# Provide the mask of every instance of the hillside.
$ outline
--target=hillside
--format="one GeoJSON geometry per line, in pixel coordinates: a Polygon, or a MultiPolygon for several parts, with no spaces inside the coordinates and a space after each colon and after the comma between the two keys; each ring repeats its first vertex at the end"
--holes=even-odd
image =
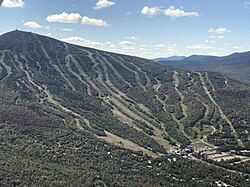
{"type": "Polygon", "coordinates": [[[243,82],[250,83],[250,52],[246,52],[244,53],[235,53],[231,55],[223,57],[209,56],[204,56],[194,55],[178,61],[166,60],[161,60],[160,63],[163,64],[177,68],[186,69],[186,70],[195,71],[212,71],[221,73],[227,76],[232,78],[243,82]]]}
{"type": "Polygon", "coordinates": [[[241,173],[235,172],[192,159],[187,159],[171,153],[180,148],[184,148],[190,145],[199,149],[215,149],[219,151],[250,149],[249,133],[250,129],[250,87],[227,78],[217,73],[180,71],[145,59],[106,52],[65,43],[54,39],[32,33],[14,31],[0,36],[0,172],[0,185],[7,186],[11,185],[18,186],[79,186],[79,184],[86,186],[198,186],[202,185],[209,186],[220,180],[234,186],[247,186],[247,181],[242,177],[241,172],[250,173],[250,167],[248,162],[231,165],[229,169],[236,170],[241,173]]]}

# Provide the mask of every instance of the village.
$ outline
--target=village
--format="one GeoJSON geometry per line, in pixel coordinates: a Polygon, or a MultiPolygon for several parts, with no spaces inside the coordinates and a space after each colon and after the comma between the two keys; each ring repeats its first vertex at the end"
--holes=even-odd
{"type": "Polygon", "coordinates": [[[247,172],[241,172],[235,169],[242,166],[239,164],[244,164],[244,163],[248,164],[250,160],[250,150],[231,150],[228,152],[222,152],[218,150],[215,148],[199,148],[195,146],[186,146],[188,147],[178,150],[177,150],[169,154],[174,154],[184,158],[199,160],[206,163],[215,165],[215,166],[224,168],[225,169],[230,171],[239,173],[243,176],[248,180],[250,179],[249,173],[248,175],[247,172]]]}
{"type": "Polygon", "coordinates": [[[193,157],[206,161],[207,160],[211,160],[220,162],[221,161],[227,161],[231,163],[235,163],[246,162],[250,160],[250,150],[241,150],[237,151],[235,150],[231,150],[228,152],[222,152],[218,150],[215,148],[199,148],[195,146],[187,146],[186,148],[175,151],[174,154],[184,157],[184,158],[193,157]]]}

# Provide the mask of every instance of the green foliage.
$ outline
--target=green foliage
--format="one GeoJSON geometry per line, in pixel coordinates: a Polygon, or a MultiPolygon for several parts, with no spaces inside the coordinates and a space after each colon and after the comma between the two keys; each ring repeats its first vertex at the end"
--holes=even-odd
{"type": "Polygon", "coordinates": [[[237,133],[245,148],[249,148],[249,100],[250,90],[249,86],[228,79],[229,86],[225,86],[225,77],[212,73],[208,73],[208,78],[204,73],[198,74],[169,68],[145,59],[110,53],[63,43],[59,41],[30,33],[16,31],[0,37],[0,55],[2,59],[0,65],[0,186],[154,186],[214,186],[216,181],[220,180],[234,186],[246,186],[246,180],[240,175],[196,161],[177,157],[168,153],[166,147],[177,146],[184,148],[195,140],[207,136],[207,140],[221,150],[242,149],[235,138],[237,133]],[[104,142],[107,132],[117,136],[127,142],[133,142],[133,149],[124,149],[123,145],[111,140],[115,144],[104,142]],[[205,90],[204,85],[229,119],[236,132],[232,131],[232,127],[221,115],[218,106],[212,102],[205,90]],[[164,156],[156,158],[149,157],[145,153],[145,149],[151,153],[164,156]],[[206,126],[215,126],[215,132],[203,132],[206,126]],[[174,72],[179,75],[174,77],[174,72]]]}

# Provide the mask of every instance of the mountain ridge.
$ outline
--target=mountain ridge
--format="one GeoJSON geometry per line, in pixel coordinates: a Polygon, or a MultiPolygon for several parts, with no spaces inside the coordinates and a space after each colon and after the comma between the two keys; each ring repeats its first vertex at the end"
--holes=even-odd
{"type": "Polygon", "coordinates": [[[212,71],[221,73],[227,76],[237,80],[242,81],[249,84],[250,82],[250,52],[245,52],[241,53],[234,53],[230,55],[222,57],[210,56],[198,56],[200,55],[191,56],[179,61],[161,61],[160,63],[177,68],[185,69],[191,71],[212,71]]]}
{"type": "Polygon", "coordinates": [[[177,61],[187,58],[186,56],[172,56],[168,57],[164,58],[164,57],[152,59],[152,60],[157,62],[164,61],[177,61]]]}
{"type": "Polygon", "coordinates": [[[236,58],[244,55],[249,55],[250,51],[245,51],[247,52],[235,52],[228,55],[222,56],[218,56],[202,55],[198,55],[194,54],[189,56],[172,56],[164,58],[165,57],[153,59],[154,60],[158,61],[156,62],[165,61],[186,61],[187,59],[191,61],[198,60],[202,60],[206,59],[204,60],[214,59],[218,59],[222,58],[222,59],[234,57],[236,58]],[[182,59],[178,60],[173,60],[167,58],[171,58],[173,57],[179,57],[182,59]]]}

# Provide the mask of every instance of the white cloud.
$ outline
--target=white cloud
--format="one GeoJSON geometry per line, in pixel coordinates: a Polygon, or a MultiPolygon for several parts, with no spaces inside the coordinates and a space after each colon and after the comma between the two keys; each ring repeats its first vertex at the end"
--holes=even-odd
{"type": "Polygon", "coordinates": [[[107,22],[100,19],[88,18],[90,17],[84,16],[83,17],[78,13],[66,13],[64,12],[60,14],[50,15],[45,19],[49,22],[70,23],[80,23],[85,25],[102,26],[106,27],[110,25],[107,22]]]}
{"type": "Polygon", "coordinates": [[[90,17],[85,16],[83,17],[82,18],[81,23],[85,25],[89,25],[100,26],[108,27],[109,26],[107,22],[100,19],[88,18],[90,17]]]}
{"type": "Polygon", "coordinates": [[[145,56],[150,56],[159,54],[157,53],[153,53],[147,49],[143,48],[139,48],[139,51],[138,49],[139,53],[137,52],[137,54],[141,54],[140,55],[145,58],[145,56]]]}
{"type": "Polygon", "coordinates": [[[250,2],[245,2],[240,5],[244,8],[250,8],[250,2]]]}
{"type": "Polygon", "coordinates": [[[240,50],[245,48],[241,46],[234,46],[233,49],[240,50]]]}
{"type": "Polygon", "coordinates": [[[164,11],[164,13],[165,15],[173,18],[184,17],[198,17],[199,15],[199,13],[195,12],[186,12],[181,8],[179,9],[172,6],[170,7],[164,11]]]}
{"type": "Polygon", "coordinates": [[[137,49],[133,46],[125,46],[121,48],[125,51],[133,50],[137,49]]]}
{"type": "Polygon", "coordinates": [[[77,23],[81,22],[82,17],[81,16],[79,13],[66,13],[64,12],[60,14],[49,15],[46,19],[48,22],[52,22],[67,23],[77,23]]]}
{"type": "Polygon", "coordinates": [[[167,45],[166,50],[166,51],[171,52],[177,51],[178,47],[178,45],[177,44],[173,44],[171,45],[167,45]]]}
{"type": "Polygon", "coordinates": [[[219,28],[213,29],[215,28],[211,28],[207,31],[210,33],[224,34],[227,33],[231,32],[229,29],[225,28],[219,28]]]}
{"type": "Polygon", "coordinates": [[[128,45],[132,46],[130,45],[135,45],[137,44],[130,41],[122,41],[118,43],[120,44],[118,45],[123,46],[130,46],[128,45]]]}
{"type": "Polygon", "coordinates": [[[139,38],[135,36],[128,36],[126,37],[125,38],[125,39],[132,40],[138,40],[139,38]]]}
{"type": "Polygon", "coordinates": [[[66,28],[62,28],[59,30],[66,32],[73,32],[75,30],[73,29],[66,28]]]}
{"type": "Polygon", "coordinates": [[[107,47],[108,46],[110,48],[114,48],[116,45],[111,42],[107,42],[105,43],[107,47]]]}
{"type": "Polygon", "coordinates": [[[121,43],[120,41],[118,45],[121,46],[122,49],[125,50],[135,50],[136,46],[136,43],[134,43],[130,41],[121,41],[121,43]]]}
{"type": "Polygon", "coordinates": [[[115,44],[111,42],[99,42],[90,40],[85,38],[79,37],[71,37],[67,38],[62,38],[61,41],[69,43],[73,43],[74,44],[83,46],[88,47],[95,48],[101,50],[113,52],[120,53],[125,53],[130,54],[134,51],[131,51],[136,48],[136,44],[133,43],[128,41],[124,41],[120,42],[120,46],[119,43],[115,44]]]}
{"type": "MultiPolygon", "coordinates": [[[[181,55],[188,56],[194,54],[200,54],[207,55],[208,53],[211,55],[222,55],[225,53],[223,48],[214,46],[210,43],[196,44],[191,44],[187,46],[183,46],[175,44],[167,44],[161,43],[153,45],[148,45],[137,43],[133,41],[127,40],[123,40],[119,41],[121,42],[113,43],[109,41],[105,42],[95,41],[88,39],[80,37],[70,37],[68,38],[63,38],[61,39],[62,41],[79,45],[93,48],[101,50],[113,52],[123,54],[131,55],[151,59],[158,57],[163,57],[177,55],[181,55]],[[161,47],[159,48],[154,48],[156,47],[161,47]]],[[[233,49],[233,46],[230,46],[230,49],[233,49]]],[[[213,40],[208,40],[211,41],[213,40]]]]}
{"type": "Polygon", "coordinates": [[[157,15],[158,14],[164,14],[164,15],[172,18],[185,17],[198,17],[199,15],[199,13],[197,12],[187,12],[181,8],[175,8],[174,6],[170,6],[170,7],[166,9],[158,7],[150,7],[146,6],[141,10],[141,14],[152,17],[157,15]]]}
{"type": "Polygon", "coordinates": [[[226,37],[223,35],[219,35],[217,36],[209,36],[209,38],[214,39],[222,39],[226,37]]]}
{"type": "Polygon", "coordinates": [[[110,7],[116,4],[115,3],[115,2],[110,1],[106,0],[100,0],[96,3],[96,7],[95,5],[94,9],[100,9],[110,7]]]}
{"type": "Polygon", "coordinates": [[[124,48],[115,44],[111,42],[100,42],[94,41],[81,37],[71,37],[67,38],[64,38],[60,39],[61,41],[69,43],[73,43],[74,44],[83,46],[97,49],[107,51],[120,53],[125,52],[122,50],[126,50],[124,48]]]}
{"type": "Polygon", "coordinates": [[[205,50],[214,49],[214,47],[202,44],[195,44],[197,45],[192,45],[186,46],[187,49],[198,50],[205,50]]]}
{"type": "Polygon", "coordinates": [[[212,44],[216,42],[213,40],[205,40],[205,43],[211,43],[212,44]]]}
{"type": "Polygon", "coordinates": [[[25,22],[24,25],[26,27],[33,29],[38,29],[42,28],[42,26],[36,22],[34,21],[27,21],[29,22],[25,22]]]}
{"type": "Polygon", "coordinates": [[[161,12],[161,9],[158,7],[150,7],[146,6],[141,10],[141,14],[152,17],[156,15],[161,12]]]}
{"type": "Polygon", "coordinates": [[[167,46],[163,44],[155,44],[155,45],[151,47],[156,48],[165,48],[167,46]]]}
{"type": "Polygon", "coordinates": [[[97,47],[104,46],[104,44],[99,42],[92,41],[81,37],[70,37],[68,38],[62,38],[61,40],[68,43],[71,43],[84,46],[89,47],[97,47]]]}
{"type": "Polygon", "coordinates": [[[174,52],[178,49],[178,45],[176,44],[167,44],[169,45],[163,44],[156,44],[151,47],[159,51],[174,52]]]}
{"type": "Polygon", "coordinates": [[[3,7],[10,8],[24,8],[25,4],[23,0],[4,0],[2,4],[3,7]]]}
{"type": "Polygon", "coordinates": [[[139,51],[142,52],[148,51],[148,50],[144,48],[140,48],[139,51]]]}

